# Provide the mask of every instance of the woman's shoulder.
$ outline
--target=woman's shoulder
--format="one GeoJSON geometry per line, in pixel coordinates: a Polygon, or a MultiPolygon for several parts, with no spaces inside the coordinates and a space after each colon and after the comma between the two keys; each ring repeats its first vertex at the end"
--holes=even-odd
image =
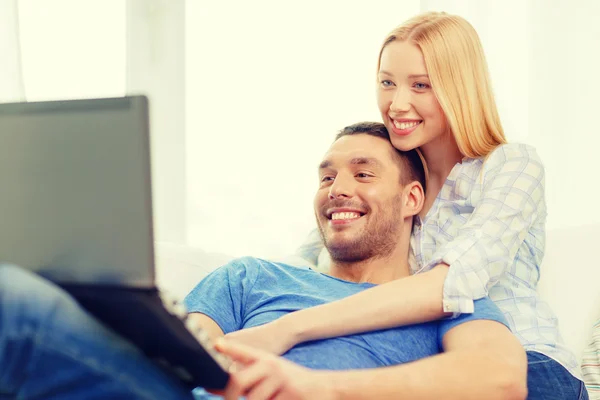
{"type": "Polygon", "coordinates": [[[523,143],[508,143],[497,146],[484,160],[484,170],[488,170],[500,168],[511,165],[515,168],[522,168],[529,165],[543,169],[543,164],[535,147],[531,145],[523,143]]]}

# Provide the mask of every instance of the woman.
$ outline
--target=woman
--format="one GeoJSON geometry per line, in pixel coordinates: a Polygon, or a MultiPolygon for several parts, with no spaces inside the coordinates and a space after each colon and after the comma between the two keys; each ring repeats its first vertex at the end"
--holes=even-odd
{"type": "MultiPolygon", "coordinates": [[[[411,240],[411,258],[412,276],[379,286],[340,301],[294,313],[268,325],[229,335],[234,339],[280,353],[301,342],[323,338],[422,322],[473,312],[473,300],[488,296],[501,308],[513,330],[527,351],[529,399],[587,399],[575,357],[563,344],[554,314],[535,292],[544,251],[546,211],[544,188],[544,168],[534,149],[527,145],[507,144],[492,93],[484,54],[477,34],[471,25],[461,17],[440,13],[428,13],[413,18],[395,29],[385,40],[380,53],[377,80],[378,106],[394,147],[403,150],[419,148],[428,170],[427,191],[424,209],[415,223],[411,240]]],[[[301,254],[315,264],[323,247],[317,232],[301,249],[301,254]]]]}

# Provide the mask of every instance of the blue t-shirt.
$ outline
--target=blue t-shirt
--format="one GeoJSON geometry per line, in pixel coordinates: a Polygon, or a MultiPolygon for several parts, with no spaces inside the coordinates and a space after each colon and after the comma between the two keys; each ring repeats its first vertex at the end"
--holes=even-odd
{"type": "MultiPolygon", "coordinates": [[[[235,331],[268,323],[288,313],[338,300],[374,286],[369,283],[356,283],[342,280],[308,269],[303,269],[283,264],[248,257],[235,260],[211,273],[196,286],[184,300],[189,312],[197,312],[205,314],[214,320],[226,334],[235,331]]],[[[490,299],[485,298],[475,302],[475,312],[455,318],[414,325],[303,343],[296,346],[282,356],[307,368],[336,370],[384,367],[409,362],[442,352],[442,337],[452,328],[467,321],[485,319],[507,324],[501,312],[490,299]]]]}

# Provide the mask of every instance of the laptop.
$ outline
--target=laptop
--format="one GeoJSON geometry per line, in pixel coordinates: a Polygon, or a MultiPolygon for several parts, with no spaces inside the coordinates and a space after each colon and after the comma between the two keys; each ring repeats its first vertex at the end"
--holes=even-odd
{"type": "Polygon", "coordinates": [[[150,358],[176,376],[190,388],[198,386],[210,389],[223,389],[228,381],[228,360],[213,349],[206,334],[200,327],[193,327],[182,304],[167,297],[157,288],[155,277],[148,98],[144,96],[131,96],[114,98],[0,104],[0,225],[0,263],[15,264],[41,275],[62,287],[95,317],[137,346],[150,358]]]}

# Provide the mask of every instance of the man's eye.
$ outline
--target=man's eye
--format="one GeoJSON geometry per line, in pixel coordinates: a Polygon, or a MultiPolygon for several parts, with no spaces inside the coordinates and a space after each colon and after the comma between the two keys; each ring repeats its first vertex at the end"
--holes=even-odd
{"type": "Polygon", "coordinates": [[[362,178],[371,178],[372,176],[371,174],[365,173],[360,173],[356,174],[357,177],[362,178]]]}
{"type": "Polygon", "coordinates": [[[334,178],[331,176],[325,176],[321,178],[321,182],[325,182],[332,181],[334,178]]]}

